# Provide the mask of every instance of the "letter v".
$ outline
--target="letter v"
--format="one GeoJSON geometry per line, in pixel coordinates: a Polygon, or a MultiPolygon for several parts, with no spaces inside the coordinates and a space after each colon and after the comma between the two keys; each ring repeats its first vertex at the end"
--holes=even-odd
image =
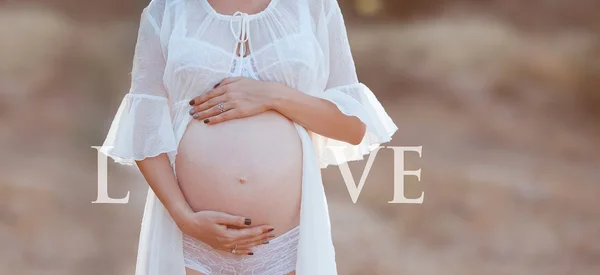
{"type": "MultiPolygon", "coordinates": [[[[366,165],[359,182],[358,187],[356,184],[353,177],[347,162],[342,163],[338,165],[344,181],[347,187],[349,193],[353,202],[357,203],[358,198],[363,188],[371,168],[378,152],[384,146],[380,146],[373,150],[370,154],[368,159],[366,165]]],[[[343,154],[343,153],[335,149],[342,149],[343,147],[330,146],[329,149],[331,149],[335,156],[339,156],[343,154]]]]}

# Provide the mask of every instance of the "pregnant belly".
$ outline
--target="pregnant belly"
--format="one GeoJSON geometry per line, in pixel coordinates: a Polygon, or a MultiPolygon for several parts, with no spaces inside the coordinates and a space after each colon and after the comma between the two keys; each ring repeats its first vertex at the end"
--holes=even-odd
{"type": "Polygon", "coordinates": [[[246,118],[233,120],[213,125],[207,125],[200,121],[192,120],[181,140],[176,161],[176,172],[180,186],[188,202],[194,211],[207,210],[220,211],[253,219],[253,225],[268,224],[276,227],[276,233],[280,234],[298,225],[301,193],[302,153],[301,141],[292,122],[278,112],[269,111],[258,115],[246,118]]]}

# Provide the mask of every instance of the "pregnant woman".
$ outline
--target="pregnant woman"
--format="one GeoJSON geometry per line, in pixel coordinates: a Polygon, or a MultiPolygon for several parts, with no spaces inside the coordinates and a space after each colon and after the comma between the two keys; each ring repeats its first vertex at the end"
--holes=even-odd
{"type": "Polygon", "coordinates": [[[150,187],[141,228],[136,275],[203,275],[226,274],[257,275],[337,275],[328,212],[319,168],[360,159],[382,143],[390,141],[397,128],[371,91],[358,81],[340,8],[336,0],[152,0],[142,13],[133,65],[131,89],[122,102],[101,151],[121,164],[137,165],[150,187]]]}

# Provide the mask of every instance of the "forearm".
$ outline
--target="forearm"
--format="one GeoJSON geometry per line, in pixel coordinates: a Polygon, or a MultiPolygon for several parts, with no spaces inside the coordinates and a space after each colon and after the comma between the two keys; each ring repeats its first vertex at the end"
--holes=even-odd
{"type": "Polygon", "coordinates": [[[162,154],[151,158],[147,158],[141,161],[136,161],[138,167],[149,185],[157,197],[165,207],[177,224],[185,218],[185,217],[193,212],[186,200],[180,188],[168,158],[166,154],[162,154]]]}
{"type": "Polygon", "coordinates": [[[355,145],[360,143],[365,134],[366,126],[360,119],[354,116],[348,116],[341,112],[335,104],[327,100],[309,95],[279,83],[272,83],[272,96],[273,100],[269,103],[271,108],[281,113],[285,116],[311,131],[326,137],[350,143],[355,145]]]}

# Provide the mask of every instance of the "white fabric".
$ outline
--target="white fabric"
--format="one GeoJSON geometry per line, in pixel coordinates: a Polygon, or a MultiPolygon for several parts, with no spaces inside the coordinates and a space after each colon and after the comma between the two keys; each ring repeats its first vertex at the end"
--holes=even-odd
{"type": "MultiPolygon", "coordinates": [[[[358,81],[340,8],[336,0],[272,0],[265,10],[256,14],[237,13],[233,16],[217,13],[206,0],[152,0],[142,13],[132,73],[132,85],[111,126],[102,151],[121,164],[133,164],[138,160],[167,153],[174,169],[178,144],[191,118],[188,112],[190,99],[208,90],[231,74],[244,75],[235,64],[241,62],[252,65],[259,80],[280,82],[305,93],[331,101],[345,114],[357,117],[367,125],[367,133],[360,145],[353,145],[328,138],[308,131],[300,125],[294,123],[302,142],[303,157],[302,194],[296,275],[337,275],[328,210],[321,178],[320,167],[360,159],[381,143],[389,141],[397,128],[371,91],[358,81]],[[239,43],[247,40],[248,48],[240,49],[241,56],[249,52],[249,58],[241,58],[236,54],[239,43]],[[330,146],[340,146],[341,155],[331,153],[330,146]]],[[[185,275],[182,246],[182,233],[150,188],[143,218],[137,260],[136,275],[185,275]]]]}
{"type": "Polygon", "coordinates": [[[241,76],[258,80],[261,80],[257,73],[252,61],[251,56],[247,56],[249,57],[242,58],[235,60],[232,66],[231,72],[229,75],[230,77],[241,76]]]}
{"type": "Polygon", "coordinates": [[[295,270],[297,257],[297,245],[299,237],[299,227],[296,227],[270,241],[269,244],[257,246],[253,249],[254,255],[237,255],[224,251],[218,251],[206,244],[186,235],[183,236],[184,252],[184,260],[187,267],[207,275],[285,275],[295,270]]]}

